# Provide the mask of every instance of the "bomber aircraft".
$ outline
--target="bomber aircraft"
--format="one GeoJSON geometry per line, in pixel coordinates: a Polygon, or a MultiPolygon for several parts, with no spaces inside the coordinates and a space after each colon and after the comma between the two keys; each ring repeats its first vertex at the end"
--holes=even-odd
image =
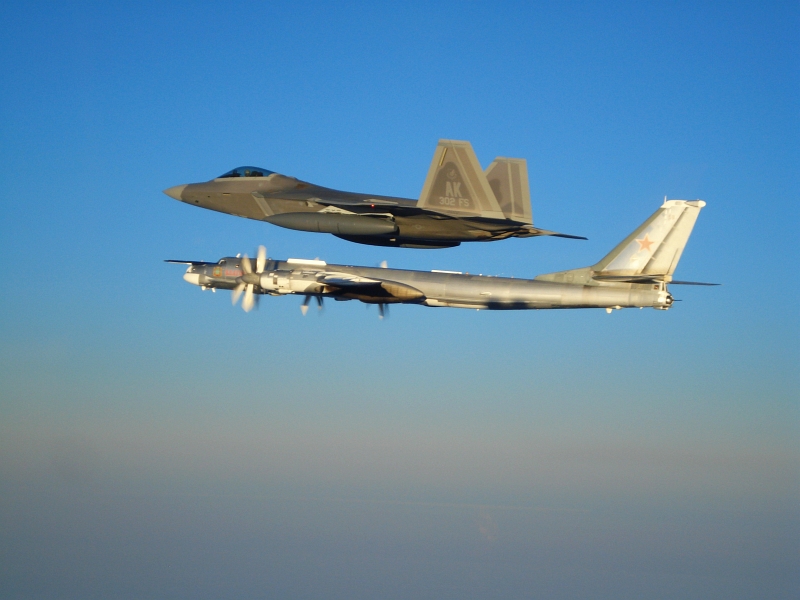
{"type": "Polygon", "coordinates": [[[342,239],[370,245],[415,248],[438,248],[453,247],[468,241],[494,241],[512,237],[553,236],[580,239],[586,238],[540,229],[533,226],[526,160],[498,157],[483,172],[469,141],[440,140],[423,187],[419,200],[341,191],[323,187],[257,167],[239,167],[207,182],[174,186],[164,191],[168,196],[189,204],[242,217],[264,221],[286,228],[304,231],[330,233],[342,239]]]}
{"type": "Polygon", "coordinates": [[[184,280],[205,289],[230,289],[234,305],[243,294],[242,306],[246,312],[251,310],[260,295],[298,294],[305,296],[301,309],[306,314],[311,297],[315,298],[321,308],[323,299],[354,300],[378,305],[382,317],[387,305],[398,303],[420,304],[425,306],[482,309],[604,308],[608,311],[629,307],[669,309],[674,300],[668,289],[668,284],[717,285],[673,280],[673,275],[704,201],[665,200],[661,207],[648,219],[594,266],[541,275],[532,280],[477,275],[447,271],[416,271],[328,264],[320,260],[290,259],[283,261],[269,259],[263,246],[259,248],[254,266],[247,256],[226,257],[215,263],[171,260],[166,262],[188,264],[184,280]]]}

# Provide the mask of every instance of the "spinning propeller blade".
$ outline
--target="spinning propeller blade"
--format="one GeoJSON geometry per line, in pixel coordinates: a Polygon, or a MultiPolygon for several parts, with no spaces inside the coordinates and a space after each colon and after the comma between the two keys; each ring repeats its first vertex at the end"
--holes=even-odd
{"type": "Polygon", "coordinates": [[[255,274],[253,271],[253,266],[251,261],[247,254],[243,255],[241,258],[242,278],[239,278],[237,286],[232,290],[232,303],[235,305],[244,292],[242,307],[245,312],[249,312],[253,307],[258,305],[259,297],[255,292],[256,284],[259,279],[256,275],[260,275],[265,270],[267,257],[265,246],[259,246],[257,253],[255,274]]]}
{"type": "Polygon", "coordinates": [[[245,283],[239,283],[232,291],[232,304],[235,306],[245,288],[245,283]]]}
{"type": "Polygon", "coordinates": [[[249,312],[253,307],[255,303],[254,287],[253,284],[247,284],[247,285],[242,302],[242,307],[245,312],[249,312]]]}
{"type": "MultiPolygon", "coordinates": [[[[302,302],[301,307],[301,311],[304,317],[307,313],[312,295],[308,294],[304,296],[303,304],[302,302]]],[[[315,296],[318,307],[318,311],[323,309],[323,298],[318,295],[315,296]]]]}
{"type": "Polygon", "coordinates": [[[267,254],[266,253],[266,249],[263,245],[258,247],[257,255],[256,268],[256,273],[259,274],[263,273],[266,263],[267,254]]]}

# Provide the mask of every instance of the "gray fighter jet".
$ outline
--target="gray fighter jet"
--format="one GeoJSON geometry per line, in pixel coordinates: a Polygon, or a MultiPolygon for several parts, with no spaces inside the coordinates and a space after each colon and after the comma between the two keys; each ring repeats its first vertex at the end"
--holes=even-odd
{"type": "Polygon", "coordinates": [[[251,310],[260,295],[298,294],[305,296],[301,309],[304,315],[313,296],[321,307],[323,298],[329,297],[337,300],[358,300],[370,304],[378,304],[382,316],[387,305],[397,303],[421,304],[427,306],[484,309],[604,308],[608,311],[629,307],[650,307],[664,311],[674,303],[667,284],[717,285],[673,280],[673,274],[701,209],[706,203],[702,201],[666,200],[656,212],[598,263],[589,267],[541,275],[531,280],[476,275],[446,271],[419,271],[335,265],[318,260],[290,259],[283,261],[268,259],[264,247],[260,247],[254,267],[248,256],[224,258],[215,263],[171,260],[166,262],[189,264],[183,279],[204,289],[232,289],[234,305],[243,294],[242,306],[246,312],[251,310]]]}
{"type": "Polygon", "coordinates": [[[469,142],[440,139],[418,202],[411,199],[346,192],[323,187],[256,167],[239,167],[207,182],[174,186],[163,193],[188,204],[303,231],[329,233],[346,240],[372,245],[417,248],[436,248],[453,247],[467,241],[493,241],[511,237],[554,236],[581,239],[587,239],[533,227],[526,160],[497,157],[484,173],[469,142]]]}

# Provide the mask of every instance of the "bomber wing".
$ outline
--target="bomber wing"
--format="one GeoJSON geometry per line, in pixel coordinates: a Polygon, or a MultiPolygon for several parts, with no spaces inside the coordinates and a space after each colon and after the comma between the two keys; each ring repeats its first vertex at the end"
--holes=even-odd
{"type": "Polygon", "coordinates": [[[409,285],[393,281],[381,279],[356,276],[351,274],[343,273],[325,273],[318,277],[318,282],[329,288],[341,290],[342,294],[348,296],[381,299],[385,302],[414,301],[422,301],[425,297],[421,291],[409,285]]]}
{"type": "Polygon", "coordinates": [[[163,261],[169,263],[181,264],[185,264],[195,266],[206,266],[219,264],[215,262],[193,261],[176,260],[171,259],[163,261]]]}

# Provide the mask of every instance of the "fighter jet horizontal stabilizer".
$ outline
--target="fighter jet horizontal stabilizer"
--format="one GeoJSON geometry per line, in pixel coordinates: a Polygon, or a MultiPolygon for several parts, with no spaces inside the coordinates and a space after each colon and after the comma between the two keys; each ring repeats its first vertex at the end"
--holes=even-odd
{"type": "Polygon", "coordinates": [[[536,231],[535,235],[540,236],[545,236],[565,238],[569,239],[588,240],[587,237],[561,233],[542,229],[536,228],[531,228],[536,231]]]}

